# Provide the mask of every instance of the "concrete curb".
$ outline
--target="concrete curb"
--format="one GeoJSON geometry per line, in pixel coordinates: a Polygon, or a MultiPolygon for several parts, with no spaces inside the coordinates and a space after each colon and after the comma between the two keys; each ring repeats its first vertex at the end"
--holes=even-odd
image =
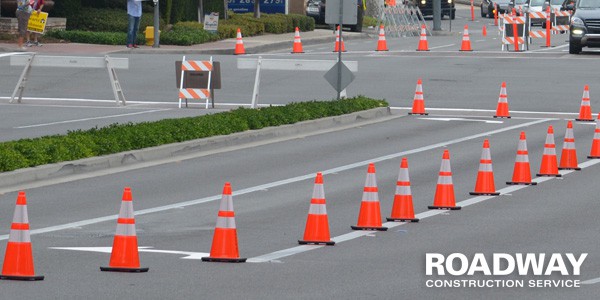
{"type": "Polygon", "coordinates": [[[382,107],[344,115],[301,122],[293,124],[235,133],[230,135],[213,137],[171,144],[91,158],[45,165],[8,172],[0,173],[0,188],[4,188],[42,180],[46,180],[113,168],[133,165],[145,162],[181,156],[233,146],[311,132],[374,119],[382,118],[391,115],[390,107],[382,107]]]}

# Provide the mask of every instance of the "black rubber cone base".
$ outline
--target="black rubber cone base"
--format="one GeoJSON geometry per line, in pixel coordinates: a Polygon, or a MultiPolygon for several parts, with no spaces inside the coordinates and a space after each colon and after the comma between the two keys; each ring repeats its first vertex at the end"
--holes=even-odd
{"type": "Polygon", "coordinates": [[[113,272],[122,272],[135,273],[139,273],[148,272],[149,270],[149,268],[128,268],[108,267],[100,267],[101,272],[102,271],[113,272]]]}
{"type": "Polygon", "coordinates": [[[44,276],[18,276],[4,275],[0,275],[0,280],[8,280],[27,281],[39,281],[44,280],[44,276]]]}
{"type": "Polygon", "coordinates": [[[539,177],[562,177],[562,175],[560,174],[535,174],[539,177]]]}
{"type": "Polygon", "coordinates": [[[600,156],[589,156],[586,158],[593,159],[600,159],[600,156]]]}
{"type": "Polygon", "coordinates": [[[429,209],[433,209],[450,210],[459,210],[463,207],[457,206],[451,206],[453,207],[445,206],[428,206],[429,209]]]}
{"type": "Polygon", "coordinates": [[[420,221],[419,220],[418,218],[394,218],[386,217],[387,221],[402,222],[411,222],[415,223],[420,221]]]}
{"type": "Polygon", "coordinates": [[[480,196],[483,195],[496,196],[501,194],[498,192],[485,193],[484,191],[484,193],[478,192],[469,192],[470,195],[476,195],[480,196]]]}
{"type": "Polygon", "coordinates": [[[579,171],[582,169],[578,167],[574,168],[562,168],[560,167],[557,169],[562,170],[574,170],[579,171]]]}
{"type": "Polygon", "coordinates": [[[537,185],[537,182],[506,182],[507,185],[537,185]]]}
{"type": "Polygon", "coordinates": [[[429,113],[415,113],[409,112],[408,115],[429,115],[429,113]]]}
{"type": "Polygon", "coordinates": [[[576,121],[583,122],[595,122],[595,120],[593,119],[575,119],[576,121]]]}
{"type": "Polygon", "coordinates": [[[201,260],[205,262],[218,262],[237,263],[241,263],[246,262],[247,258],[220,258],[206,257],[202,257],[201,260]]]}
{"type": "Polygon", "coordinates": [[[314,241],[298,240],[298,243],[302,245],[309,244],[322,245],[326,245],[331,246],[335,245],[335,242],[333,241],[314,241]]]}
{"type": "Polygon", "coordinates": [[[386,227],[368,227],[356,226],[352,226],[350,227],[354,230],[363,230],[380,231],[386,231],[389,229],[386,227]]]}
{"type": "Polygon", "coordinates": [[[509,116],[493,116],[493,118],[508,118],[509,119],[513,117],[509,116]]]}

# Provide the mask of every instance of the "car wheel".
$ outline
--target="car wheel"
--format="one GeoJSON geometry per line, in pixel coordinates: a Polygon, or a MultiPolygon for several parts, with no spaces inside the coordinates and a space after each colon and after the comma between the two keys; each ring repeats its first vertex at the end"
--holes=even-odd
{"type": "Polygon", "coordinates": [[[455,18],[455,11],[451,11],[450,18],[450,19],[454,20],[455,18]]]}
{"type": "Polygon", "coordinates": [[[485,16],[488,14],[484,13],[483,8],[483,4],[481,7],[481,16],[482,18],[487,17],[485,16]]]}
{"type": "Polygon", "coordinates": [[[573,41],[570,41],[569,46],[569,53],[572,54],[579,54],[582,50],[582,46],[579,44],[573,41]]]}

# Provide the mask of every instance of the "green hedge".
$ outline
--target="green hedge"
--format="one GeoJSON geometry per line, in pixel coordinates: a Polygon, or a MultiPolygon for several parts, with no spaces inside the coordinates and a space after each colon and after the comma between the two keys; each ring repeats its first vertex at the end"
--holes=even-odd
{"type": "Polygon", "coordinates": [[[25,139],[0,143],[0,172],[12,171],[16,169],[110,154],[219,135],[224,135],[248,130],[294,123],[302,121],[345,114],[368,109],[388,106],[387,102],[359,96],[355,98],[333,101],[317,101],[293,103],[283,106],[254,109],[239,108],[231,111],[201,116],[139,123],[115,124],[106,127],[87,130],[70,131],[65,135],[56,135],[30,139],[25,139]]]}
{"type": "MultiPolygon", "coordinates": [[[[125,9],[109,9],[87,8],[82,8],[78,13],[73,16],[70,16],[67,20],[67,30],[80,30],[106,32],[127,32],[128,22],[128,17],[125,9]]],[[[153,15],[145,12],[141,17],[139,29],[143,31],[146,26],[153,26],[153,15]]],[[[161,29],[164,23],[161,19],[159,22],[161,29]]]]}

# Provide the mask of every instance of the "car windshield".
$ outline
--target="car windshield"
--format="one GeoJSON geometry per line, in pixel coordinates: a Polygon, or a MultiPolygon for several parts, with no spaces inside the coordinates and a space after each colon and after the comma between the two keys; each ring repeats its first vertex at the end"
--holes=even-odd
{"type": "Polygon", "coordinates": [[[545,1],[546,0],[531,0],[530,2],[530,6],[543,6],[543,5],[545,1]]]}
{"type": "Polygon", "coordinates": [[[563,5],[561,4],[565,1],[561,0],[551,0],[550,3],[552,5],[563,5]]]}
{"type": "Polygon", "coordinates": [[[507,4],[511,1],[509,0],[495,0],[497,1],[493,1],[496,2],[498,4],[507,4]]]}
{"type": "Polygon", "coordinates": [[[528,1],[526,0],[515,0],[515,4],[517,5],[521,5],[526,3],[528,1]]]}
{"type": "Polygon", "coordinates": [[[578,4],[578,8],[600,8],[600,0],[580,0],[578,4]]]}

